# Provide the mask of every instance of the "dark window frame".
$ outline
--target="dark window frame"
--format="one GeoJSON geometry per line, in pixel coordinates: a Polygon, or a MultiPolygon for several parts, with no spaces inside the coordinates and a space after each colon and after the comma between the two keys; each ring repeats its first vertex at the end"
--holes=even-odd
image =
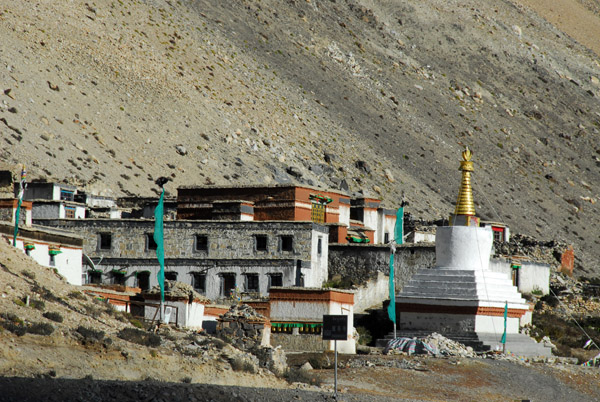
{"type": "Polygon", "coordinates": [[[322,245],[323,241],[322,237],[318,237],[317,242],[317,253],[320,257],[322,254],[322,245]]]}
{"type": "Polygon", "coordinates": [[[261,252],[265,252],[268,251],[268,236],[265,234],[257,234],[255,235],[254,236],[254,247],[255,251],[261,252]]]}
{"type": "Polygon", "coordinates": [[[283,274],[281,273],[270,273],[269,275],[268,273],[269,279],[269,289],[274,286],[283,286],[283,274]],[[274,283],[273,279],[275,278],[278,278],[278,283],[274,283]]]}
{"type": "Polygon", "coordinates": [[[156,251],[158,246],[153,237],[154,235],[154,233],[146,233],[145,235],[146,239],[145,243],[146,247],[146,251],[156,251]]]}
{"type": "Polygon", "coordinates": [[[245,280],[244,287],[246,292],[260,292],[260,281],[259,274],[257,273],[246,273],[244,274],[245,280]],[[250,288],[250,286],[251,282],[256,285],[256,287],[250,288]]]}
{"type": "Polygon", "coordinates": [[[112,280],[112,284],[116,285],[120,285],[124,286],[126,283],[126,275],[121,273],[112,272],[111,275],[112,280]]]}
{"type": "Polygon", "coordinates": [[[164,272],[165,278],[165,280],[172,280],[177,281],[177,280],[179,273],[176,271],[166,271],[164,272]],[[174,279],[171,279],[166,276],[174,277],[174,279]]]}
{"type": "Polygon", "coordinates": [[[101,250],[112,250],[112,233],[108,233],[104,232],[102,233],[98,233],[99,237],[98,249],[101,250]],[[106,247],[106,236],[108,236],[108,247],[106,247]]]}
{"type": "Polygon", "coordinates": [[[142,291],[151,289],[150,288],[150,277],[151,273],[147,271],[141,271],[143,272],[138,272],[137,277],[137,285],[142,291]],[[142,286],[142,285],[146,285],[147,286],[142,286]]]}
{"type": "Polygon", "coordinates": [[[293,252],[294,250],[294,236],[292,235],[283,235],[279,236],[279,251],[284,252],[293,252]]]}
{"type": "Polygon", "coordinates": [[[202,272],[193,272],[191,273],[192,277],[192,286],[195,291],[201,294],[206,294],[206,281],[207,277],[206,273],[202,272]],[[199,283],[203,285],[201,286],[197,286],[199,283]]]}
{"type": "Polygon", "coordinates": [[[196,234],[195,236],[194,243],[194,251],[197,252],[208,252],[209,246],[209,240],[207,235],[200,234],[196,234]]]}

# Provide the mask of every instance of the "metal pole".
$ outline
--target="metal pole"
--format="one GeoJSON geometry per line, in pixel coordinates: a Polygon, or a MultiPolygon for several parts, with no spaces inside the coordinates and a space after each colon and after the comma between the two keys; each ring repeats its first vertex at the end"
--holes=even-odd
{"type": "Polygon", "coordinates": [[[337,372],[338,368],[337,357],[337,340],[334,340],[335,358],[334,357],[335,362],[334,375],[334,397],[337,401],[337,372]]]}
{"type": "Polygon", "coordinates": [[[396,328],[396,322],[394,322],[394,339],[398,338],[397,337],[396,328]]]}

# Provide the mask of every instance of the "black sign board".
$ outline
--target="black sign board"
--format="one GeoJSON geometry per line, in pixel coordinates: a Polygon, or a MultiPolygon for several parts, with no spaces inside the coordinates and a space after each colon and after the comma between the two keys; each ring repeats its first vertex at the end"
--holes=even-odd
{"type": "Polygon", "coordinates": [[[348,315],[323,315],[323,321],[322,340],[347,340],[348,328],[348,315]]]}

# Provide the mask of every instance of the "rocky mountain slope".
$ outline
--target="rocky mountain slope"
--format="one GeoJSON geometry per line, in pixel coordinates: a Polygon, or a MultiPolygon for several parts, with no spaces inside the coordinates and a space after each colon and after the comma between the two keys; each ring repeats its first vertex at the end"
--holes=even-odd
{"type": "MultiPolygon", "coordinates": [[[[579,274],[600,273],[599,220],[597,209],[600,157],[598,141],[600,82],[600,57],[520,3],[508,1],[381,1],[361,0],[215,1],[111,0],[56,2],[44,0],[34,3],[6,0],[0,9],[0,83],[0,160],[16,173],[24,162],[32,178],[44,178],[78,184],[90,192],[108,195],[150,195],[156,192],[153,182],[158,175],[173,178],[166,188],[173,196],[180,185],[295,183],[337,188],[382,198],[390,208],[406,198],[412,216],[427,219],[446,217],[452,211],[460,178],[457,168],[461,150],[467,145],[475,152],[474,194],[481,217],[509,224],[513,231],[574,244],[581,267],[579,274]]],[[[572,3],[585,12],[592,30],[599,24],[595,1],[572,3]]],[[[587,37],[564,25],[576,37],[587,37]]]]}

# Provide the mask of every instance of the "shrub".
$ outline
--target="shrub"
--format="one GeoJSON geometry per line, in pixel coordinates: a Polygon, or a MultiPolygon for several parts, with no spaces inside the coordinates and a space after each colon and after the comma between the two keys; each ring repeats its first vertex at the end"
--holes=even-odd
{"type": "Polygon", "coordinates": [[[34,284],[31,288],[32,292],[40,294],[40,296],[44,299],[48,301],[56,302],[60,302],[62,300],[56,296],[52,293],[52,291],[42,286],[42,287],[37,284],[34,284]]]}
{"type": "Polygon", "coordinates": [[[82,300],[86,300],[86,297],[82,292],[74,290],[75,291],[71,291],[68,295],[69,298],[72,298],[82,300]]]}
{"type": "Polygon", "coordinates": [[[54,328],[51,324],[47,323],[35,323],[28,327],[27,328],[27,332],[32,334],[41,335],[50,335],[54,332],[54,328]]]}
{"type": "Polygon", "coordinates": [[[46,312],[42,315],[46,318],[56,322],[61,323],[63,322],[63,317],[60,313],[56,312],[46,312]]]}
{"type": "Polygon", "coordinates": [[[141,330],[136,328],[125,328],[119,332],[117,336],[122,339],[134,343],[144,346],[152,347],[156,347],[160,346],[161,342],[161,338],[159,335],[141,330]]]}
{"type": "Polygon", "coordinates": [[[253,374],[256,372],[255,368],[253,364],[242,357],[238,356],[236,356],[236,357],[232,359],[230,363],[233,370],[236,371],[240,371],[247,372],[253,374]]]}
{"type": "Polygon", "coordinates": [[[182,384],[183,383],[190,384],[192,382],[192,378],[188,376],[187,376],[181,379],[182,384]]]}
{"type": "Polygon", "coordinates": [[[324,369],[329,368],[333,366],[333,359],[329,357],[334,353],[332,352],[325,352],[311,356],[308,360],[311,366],[315,369],[324,369]]]}
{"type": "Polygon", "coordinates": [[[77,333],[82,336],[84,344],[89,343],[95,343],[100,342],[104,339],[104,335],[105,335],[104,331],[97,331],[83,326],[79,326],[76,330],[77,333]]]}
{"type": "Polygon", "coordinates": [[[34,272],[27,270],[23,270],[21,273],[26,277],[33,280],[36,276],[34,272]]]}
{"type": "Polygon", "coordinates": [[[361,345],[367,345],[371,343],[372,339],[372,337],[370,331],[366,328],[362,326],[357,326],[356,329],[359,335],[358,343],[361,345]]]}
{"type": "Polygon", "coordinates": [[[13,300],[14,303],[19,306],[24,307],[26,306],[25,302],[22,300],[17,298],[13,300]]]}
{"type": "Polygon", "coordinates": [[[317,386],[321,386],[323,380],[317,374],[311,371],[302,370],[298,368],[289,368],[284,375],[284,377],[288,383],[299,382],[317,386]]]}
{"type": "Polygon", "coordinates": [[[31,307],[32,307],[38,310],[43,311],[45,308],[45,303],[43,300],[31,299],[29,303],[31,307]]]}

